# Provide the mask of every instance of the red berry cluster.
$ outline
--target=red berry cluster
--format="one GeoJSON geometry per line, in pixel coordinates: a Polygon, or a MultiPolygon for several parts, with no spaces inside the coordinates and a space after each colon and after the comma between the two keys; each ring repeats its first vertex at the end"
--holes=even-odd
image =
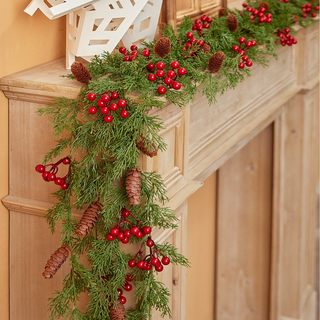
{"type": "Polygon", "coordinates": [[[112,241],[117,239],[123,243],[123,244],[127,244],[129,241],[131,236],[135,236],[136,238],[140,239],[147,235],[151,233],[152,229],[150,226],[141,226],[141,222],[136,219],[130,211],[125,208],[123,208],[121,212],[120,220],[118,224],[112,228],[106,236],[107,241],[112,241]],[[131,220],[130,222],[129,217],[131,220]]]}
{"type": "Polygon", "coordinates": [[[187,42],[186,40],[183,50],[185,51],[193,49],[193,52],[189,55],[193,56],[199,49],[203,49],[205,44],[206,44],[204,40],[202,39],[196,39],[195,36],[194,32],[189,31],[189,32],[186,33],[187,42]]]}
{"type": "Polygon", "coordinates": [[[153,267],[157,272],[162,272],[164,268],[164,265],[169,265],[170,263],[170,258],[162,254],[157,248],[157,247],[151,237],[147,237],[149,238],[145,241],[147,247],[149,247],[149,254],[148,254],[144,256],[143,251],[140,249],[138,253],[132,259],[128,261],[128,265],[131,269],[136,267],[142,270],[149,271],[151,271],[153,267]]]}
{"type": "Polygon", "coordinates": [[[290,28],[286,28],[282,30],[278,30],[277,34],[279,38],[280,42],[282,46],[287,46],[285,45],[291,46],[295,44],[297,44],[297,39],[293,36],[290,33],[290,28]]]}
{"type": "Polygon", "coordinates": [[[133,275],[131,274],[127,274],[125,283],[122,287],[117,289],[118,293],[118,300],[121,304],[125,304],[127,301],[126,297],[123,294],[123,290],[127,291],[128,292],[132,291],[133,287],[133,286],[130,282],[134,281],[133,280],[133,275]]]}
{"type": "MultiPolygon", "coordinates": [[[[127,61],[127,62],[135,60],[136,58],[139,54],[138,48],[137,46],[133,44],[130,48],[131,51],[128,50],[124,47],[120,47],[119,50],[120,53],[123,54],[123,61],[127,61]]],[[[150,55],[150,50],[146,48],[145,47],[142,51],[142,55],[145,57],[149,57],[150,55]]]]}
{"type": "Polygon", "coordinates": [[[256,9],[250,6],[246,3],[243,3],[242,5],[246,10],[246,11],[250,13],[250,19],[252,22],[256,21],[260,23],[272,23],[272,14],[270,13],[266,13],[267,9],[265,7],[261,6],[260,5],[259,9],[256,9]]]}
{"type": "Polygon", "coordinates": [[[287,3],[289,3],[289,0],[280,0],[280,2],[287,3]]]}
{"type": "MultiPolygon", "coordinates": [[[[187,74],[187,70],[185,68],[181,67],[178,61],[172,61],[170,65],[170,69],[166,71],[166,64],[162,61],[160,61],[155,64],[151,63],[147,64],[147,69],[150,73],[148,75],[148,80],[151,82],[157,82],[161,81],[170,88],[176,90],[180,90],[183,85],[179,82],[174,80],[179,76],[183,76],[187,74]]],[[[167,92],[167,88],[162,85],[158,85],[157,91],[161,96],[167,92]]]]}
{"type": "Polygon", "coordinates": [[[128,118],[129,112],[125,108],[127,104],[126,100],[120,98],[118,92],[106,92],[98,97],[95,93],[90,92],[87,94],[87,98],[91,103],[96,101],[96,105],[91,106],[88,110],[88,113],[92,115],[98,113],[98,106],[100,109],[100,113],[104,116],[104,120],[106,123],[110,123],[113,121],[113,117],[110,112],[116,112],[120,107],[120,117],[124,119],[128,118]]]}
{"type": "Polygon", "coordinates": [[[233,51],[238,53],[241,57],[241,61],[238,66],[240,69],[244,69],[246,67],[244,66],[250,67],[254,64],[252,62],[249,58],[248,55],[245,54],[247,50],[251,48],[252,47],[256,46],[256,41],[254,40],[249,40],[247,41],[244,37],[240,37],[238,41],[239,41],[239,45],[233,45],[232,47],[233,51]]]}
{"type": "MultiPolygon", "coordinates": [[[[42,175],[43,180],[47,182],[53,182],[57,185],[59,185],[61,189],[66,190],[68,187],[66,180],[69,174],[69,171],[66,176],[62,177],[58,177],[57,174],[59,169],[59,165],[62,164],[66,165],[70,165],[71,161],[69,157],[66,157],[61,159],[57,162],[53,164],[45,164],[47,165],[37,164],[35,168],[36,172],[41,173],[42,175]],[[47,167],[51,167],[48,170],[47,167]]],[[[70,172],[70,168],[69,166],[69,170],[70,172]]]]}
{"type": "Polygon", "coordinates": [[[204,29],[209,29],[212,22],[212,18],[206,15],[203,15],[199,18],[201,19],[196,19],[193,24],[192,29],[193,31],[197,31],[199,35],[201,35],[204,29]]]}
{"type": "Polygon", "coordinates": [[[303,4],[301,8],[302,12],[302,17],[304,18],[308,18],[306,17],[310,16],[314,18],[317,17],[319,9],[319,6],[312,6],[312,4],[308,2],[309,3],[303,4]]]}

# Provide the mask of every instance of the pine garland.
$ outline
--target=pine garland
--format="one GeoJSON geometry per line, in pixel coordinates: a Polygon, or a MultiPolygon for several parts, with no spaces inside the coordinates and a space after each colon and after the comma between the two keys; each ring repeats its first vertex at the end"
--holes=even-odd
{"type": "Polygon", "coordinates": [[[125,311],[127,320],[145,320],[150,318],[152,308],[158,309],[163,318],[170,317],[169,292],[154,276],[168,263],[187,266],[189,262],[169,243],[155,244],[152,238],[152,228],[173,229],[177,228],[177,218],[172,210],[163,206],[167,200],[164,183],[158,173],[142,172],[137,168],[141,151],[146,154],[164,150],[166,146],[159,133],[162,128],[162,122],[148,112],[153,108],[163,108],[168,102],[182,107],[192,100],[198,88],[202,88],[210,103],[214,102],[217,96],[234,87],[248,75],[252,64],[266,64],[270,56],[275,56],[277,43],[295,45],[290,35],[292,25],[298,20],[303,27],[313,24],[317,3],[312,2],[310,11],[303,0],[271,0],[265,3],[256,0],[244,5],[244,10],[221,10],[222,17],[213,19],[205,15],[193,22],[188,17],[184,19],[176,33],[170,26],[166,27],[159,41],[145,44],[146,49],[138,49],[132,45],[130,55],[126,49],[121,49],[122,53],[106,54],[94,58],[88,66],[88,74],[81,66],[77,66],[81,74],[90,75],[91,79],[75,100],[61,98],[54,104],[40,110],[41,114],[50,115],[56,135],[62,136],[55,147],[46,155],[44,162],[48,163],[60,155],[67,155],[71,161],[67,189],[56,191],[57,203],[49,210],[47,218],[52,232],[58,223],[62,223],[62,242],[67,251],[50,258],[46,266],[45,277],[51,278],[70,253],[71,272],[65,277],[63,289],[50,301],[51,319],[68,318],[76,320],[97,320],[122,319],[124,309],[118,303],[125,303],[124,289],[135,288],[136,307],[125,311]],[[145,245],[153,248],[153,266],[149,256],[141,266],[146,269],[132,268],[127,263],[135,264],[136,257],[143,257],[145,245]],[[142,244],[136,256],[125,253],[122,248],[128,242],[142,244]],[[82,292],[88,293],[89,302],[85,313],[78,309],[77,302],[82,292]],[[100,112],[108,113],[103,103],[114,98],[112,117],[102,116],[100,112]],[[71,213],[75,209],[83,209],[89,207],[80,222],[75,221],[71,213]],[[270,23],[260,22],[255,10],[268,18],[272,16],[270,23]],[[91,265],[85,267],[79,260],[85,253],[91,265]],[[169,70],[171,78],[164,80],[162,73],[168,74],[169,70]],[[91,105],[101,99],[99,109],[91,105]],[[163,265],[158,264],[163,258],[163,265]]]}

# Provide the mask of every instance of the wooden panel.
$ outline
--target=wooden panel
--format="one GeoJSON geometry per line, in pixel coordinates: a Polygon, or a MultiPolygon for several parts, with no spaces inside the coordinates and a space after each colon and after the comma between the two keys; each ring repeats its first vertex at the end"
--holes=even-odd
{"type": "Polygon", "coordinates": [[[214,286],[215,264],[215,240],[216,234],[215,230],[216,216],[216,175],[214,174],[205,181],[204,186],[191,196],[188,200],[188,255],[191,265],[187,273],[187,319],[182,320],[193,320],[197,319],[214,320],[214,286]]]}
{"type": "Polygon", "coordinates": [[[319,105],[318,88],[311,91],[297,96],[286,105],[281,116],[276,120],[275,143],[275,186],[274,191],[275,195],[274,210],[274,245],[276,249],[273,256],[272,315],[272,319],[276,320],[281,316],[291,318],[316,320],[315,272],[315,254],[317,215],[317,186],[319,179],[319,105]]]}
{"type": "Polygon", "coordinates": [[[68,263],[63,264],[62,270],[59,270],[53,279],[45,280],[41,274],[48,258],[57,248],[59,241],[59,231],[53,236],[48,228],[47,223],[45,218],[31,215],[22,214],[15,212],[10,212],[10,315],[10,319],[15,320],[33,320],[48,319],[48,300],[53,294],[53,293],[61,288],[63,277],[66,272],[68,267],[68,263]]]}
{"type": "Polygon", "coordinates": [[[217,251],[216,318],[220,320],[269,320],[269,291],[270,269],[271,229],[272,177],[272,143],[273,135],[271,126],[266,129],[218,170],[218,186],[217,251]]]}

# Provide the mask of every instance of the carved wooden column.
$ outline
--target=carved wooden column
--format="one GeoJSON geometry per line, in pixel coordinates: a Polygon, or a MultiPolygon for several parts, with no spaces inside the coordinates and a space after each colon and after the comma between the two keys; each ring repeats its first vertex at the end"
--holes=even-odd
{"type": "MultiPolygon", "coordinates": [[[[316,191],[319,180],[319,146],[318,35],[318,30],[315,26],[299,31],[299,45],[289,48],[280,48],[278,60],[272,60],[268,68],[254,67],[252,76],[243,81],[235,90],[229,91],[210,107],[200,90],[192,103],[183,109],[170,105],[155,113],[164,120],[165,129],[161,133],[168,145],[168,149],[153,159],[141,157],[141,165],[145,171],[158,171],[165,179],[170,199],[169,206],[175,209],[180,221],[180,228],[174,233],[157,231],[155,241],[169,241],[174,243],[182,253],[188,255],[188,198],[198,190],[209,176],[215,173],[214,216],[213,236],[215,243],[213,280],[210,284],[215,292],[213,306],[214,312],[210,320],[316,320],[316,254],[317,196],[316,191]]],[[[3,201],[10,212],[10,304],[11,320],[40,320],[48,318],[47,298],[60,287],[65,269],[59,271],[53,281],[42,280],[41,272],[48,255],[56,249],[60,234],[51,235],[45,220],[45,213],[53,200],[50,194],[55,189],[53,185],[43,183],[34,172],[33,167],[54,144],[53,133],[48,119],[37,115],[36,110],[60,96],[76,97],[80,88],[77,82],[61,77],[65,72],[62,59],[1,79],[0,87],[9,99],[10,121],[10,193],[3,201]]],[[[186,311],[186,269],[171,267],[160,276],[172,293],[171,304],[174,320],[191,320],[186,311]]],[[[208,1],[193,1],[198,5],[209,5],[208,1]]],[[[156,312],[152,319],[161,319],[156,312]]],[[[204,208],[199,207],[199,219],[204,208]]]]}

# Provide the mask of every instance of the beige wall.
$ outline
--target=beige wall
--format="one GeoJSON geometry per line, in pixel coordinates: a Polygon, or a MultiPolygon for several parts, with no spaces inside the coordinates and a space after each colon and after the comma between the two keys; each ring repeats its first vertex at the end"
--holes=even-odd
{"type": "MultiPolygon", "coordinates": [[[[30,17],[22,11],[31,0],[15,0],[13,1],[0,1],[0,10],[1,14],[0,23],[0,77],[46,62],[64,55],[65,47],[65,28],[64,17],[55,21],[50,21],[43,16],[40,12],[37,12],[34,17],[30,17]]],[[[8,214],[6,209],[0,204],[0,250],[1,254],[0,265],[0,319],[4,320],[8,319],[8,221],[8,214]]],[[[0,91],[0,198],[3,198],[8,192],[8,102],[4,96],[0,91]]]]}

